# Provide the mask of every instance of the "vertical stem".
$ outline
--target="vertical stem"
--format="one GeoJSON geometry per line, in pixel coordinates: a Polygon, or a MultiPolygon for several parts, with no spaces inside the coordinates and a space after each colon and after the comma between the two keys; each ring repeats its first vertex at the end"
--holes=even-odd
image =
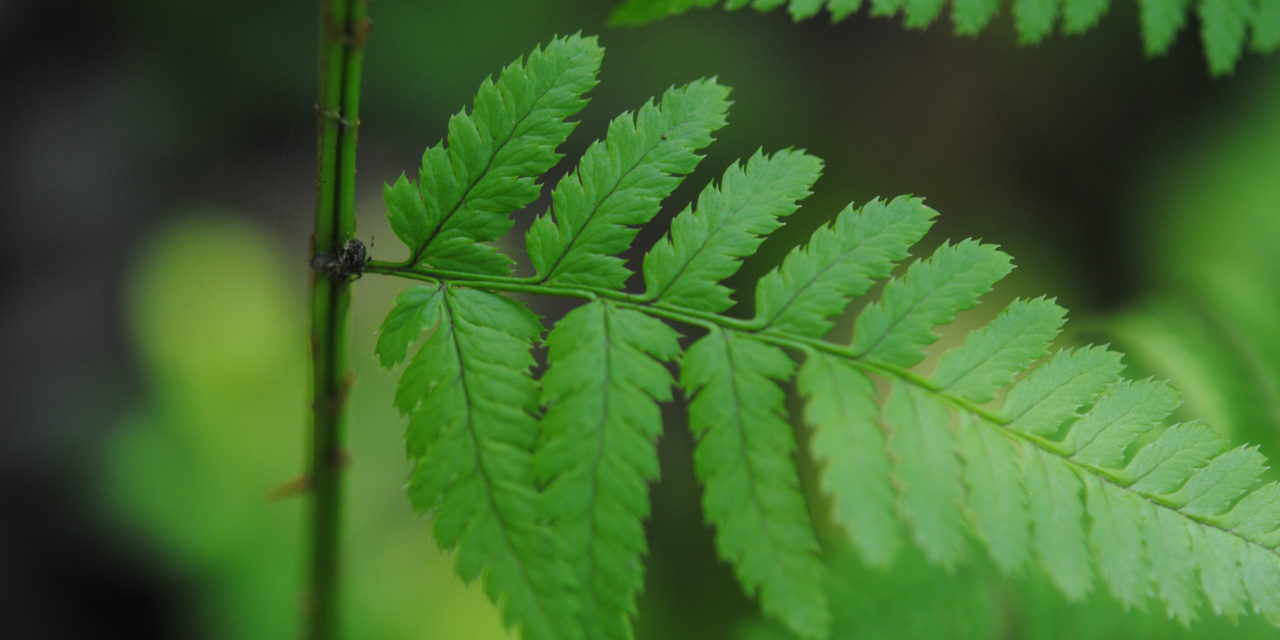
{"type": "MultiPolygon", "coordinates": [[[[340,472],[345,424],[345,403],[350,378],[347,361],[347,322],[351,285],[346,277],[330,278],[318,271],[313,272],[311,318],[312,379],[311,435],[309,469],[312,492],[310,518],[309,588],[304,637],[313,640],[330,640],[338,634],[338,582],[342,500],[340,472]]],[[[318,155],[313,265],[317,255],[336,255],[355,232],[354,202],[355,164],[361,74],[364,42],[369,26],[365,0],[321,0],[318,123],[318,155]]]]}

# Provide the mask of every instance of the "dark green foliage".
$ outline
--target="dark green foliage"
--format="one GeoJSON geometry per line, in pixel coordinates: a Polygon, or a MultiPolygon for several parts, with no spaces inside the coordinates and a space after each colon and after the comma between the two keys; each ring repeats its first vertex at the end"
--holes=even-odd
{"type": "MultiPolygon", "coordinates": [[[[798,150],[757,154],[708,187],[643,259],[644,294],[619,291],[633,271],[619,255],[698,160],[725,118],[728,91],[711,80],[695,80],[617,119],[552,192],[550,210],[537,217],[526,237],[533,277],[507,277],[509,260],[486,243],[511,224],[508,215],[535,199],[534,171],[555,159],[553,135],[568,134],[562,118],[578,108],[601,57],[593,40],[574,37],[554,41],[482,88],[472,114],[484,114],[485,130],[511,132],[501,148],[526,150],[509,159],[454,117],[447,145],[428,152],[419,186],[402,179],[386,191],[392,222],[415,255],[408,264],[372,263],[368,271],[428,281],[400,296],[384,323],[378,348],[384,366],[396,366],[422,341],[402,373],[395,403],[408,418],[407,450],[415,465],[409,491],[416,507],[434,516],[436,536],[465,580],[483,578],[486,591],[526,638],[629,638],[642,578],[649,482],[656,479],[661,404],[675,395],[667,363],[676,363],[696,444],[694,464],[719,553],[764,611],[804,638],[826,638],[831,623],[823,558],[795,461],[797,439],[787,417],[786,388],[795,381],[824,491],[832,495],[833,518],[868,565],[887,566],[909,539],[936,563],[954,567],[975,553],[975,538],[1002,571],[1015,572],[1033,561],[1068,599],[1083,598],[1100,580],[1120,601],[1140,606],[1154,596],[1173,618],[1190,622],[1204,600],[1214,612],[1233,617],[1252,609],[1280,623],[1280,488],[1259,485],[1265,461],[1252,447],[1229,450],[1221,436],[1198,422],[1164,426],[1177,398],[1162,382],[1125,380],[1120,355],[1101,347],[1049,351],[1066,313],[1049,299],[1018,300],[934,364],[920,367],[939,327],[973,305],[1013,268],[1008,255],[971,239],[943,246],[891,277],[937,216],[920,199],[904,197],[847,207],[760,280],[751,318],[723,316],[733,299],[723,283],[810,191],[822,163],[798,150]],[[586,299],[547,332],[523,303],[500,292],[586,299]],[[823,339],[852,301],[888,278],[878,299],[862,309],[848,345],[823,339]],[[542,86],[554,104],[521,116],[494,87],[542,86]],[[540,339],[548,346],[546,374],[535,380],[533,348],[540,339]],[[436,216],[442,190],[462,217],[436,216]],[[695,332],[686,350],[670,321],[695,332]],[[449,191],[463,182],[485,189],[449,191]]],[[[803,15],[821,3],[791,3],[803,15]]]]}
{"type": "MultiPolygon", "coordinates": [[[[1139,6],[1141,33],[1146,53],[1151,56],[1164,54],[1187,22],[1187,12],[1195,10],[1199,18],[1206,59],[1211,72],[1216,75],[1231,73],[1247,47],[1260,53],[1270,53],[1280,46],[1280,4],[1272,0],[1160,0],[1136,0],[1139,6]]],[[[793,20],[812,18],[825,8],[833,21],[843,20],[862,6],[862,0],[722,0],[625,0],[614,12],[613,21],[625,24],[639,24],[718,4],[732,10],[750,7],[760,12],[785,6],[793,20]]],[[[1066,35],[1082,34],[1095,26],[1109,8],[1110,0],[1012,0],[1012,14],[1018,40],[1024,44],[1035,44],[1052,34],[1057,27],[1066,35]]],[[[893,16],[901,12],[907,28],[926,28],[938,19],[949,0],[867,0],[871,16],[893,16]]],[[[984,29],[1000,10],[998,0],[951,0],[951,15],[955,33],[962,35],[975,35],[984,29]]]]}

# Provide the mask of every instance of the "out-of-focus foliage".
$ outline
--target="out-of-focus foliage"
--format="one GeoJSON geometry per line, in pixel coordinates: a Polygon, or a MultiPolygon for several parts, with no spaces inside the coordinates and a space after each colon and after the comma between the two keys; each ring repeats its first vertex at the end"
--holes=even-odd
{"type": "MultiPolygon", "coordinates": [[[[306,322],[301,303],[302,281],[292,282],[278,258],[281,249],[256,230],[226,215],[205,214],[181,219],[151,237],[137,262],[130,294],[130,321],[146,369],[149,392],[144,403],[127,418],[109,455],[104,484],[113,502],[130,517],[139,542],[196,585],[196,614],[207,637],[269,640],[297,637],[304,602],[305,496],[269,500],[269,495],[299,476],[304,448],[306,322]]],[[[362,375],[362,384],[354,399],[350,443],[343,585],[346,637],[397,640],[408,638],[454,638],[476,640],[505,637],[490,606],[476,590],[465,588],[450,572],[448,560],[424,542],[428,523],[412,514],[400,492],[406,473],[401,435],[385,402],[365,402],[365,396],[382,400],[392,392],[384,377],[362,375]]],[[[370,314],[355,314],[355,348],[371,351],[370,314]]],[[[376,367],[370,358],[356,358],[358,376],[376,367]]]]}
{"type": "Polygon", "coordinates": [[[1135,307],[1099,329],[1114,333],[1143,367],[1172,379],[1185,394],[1188,414],[1199,414],[1225,430],[1236,440],[1258,442],[1270,455],[1280,452],[1280,284],[1280,193],[1275,186],[1280,167],[1280,97],[1273,84],[1223,113],[1206,134],[1167,145],[1174,160],[1154,167],[1145,193],[1145,222],[1132,230],[1135,248],[1141,249],[1154,291],[1135,307]]]}
{"type": "MultiPolygon", "coordinates": [[[[1230,73],[1248,46],[1258,53],[1270,53],[1280,46],[1280,3],[1271,0],[1144,0],[1138,0],[1142,37],[1147,55],[1154,56],[1167,52],[1192,11],[1198,16],[1208,65],[1214,75],[1230,73]]],[[[1060,20],[1062,33],[1069,35],[1081,34],[1094,27],[1109,8],[1109,0],[1013,0],[1012,10],[1019,41],[1025,44],[1038,43],[1051,34],[1060,20]]],[[[724,0],[724,7],[731,10],[750,7],[763,12],[785,6],[794,20],[812,18],[825,8],[833,21],[843,20],[863,7],[863,0],[724,0]]],[[[613,21],[625,24],[639,24],[689,11],[694,8],[714,6],[720,0],[627,0],[614,12],[613,21]]],[[[948,0],[868,0],[871,16],[893,16],[901,12],[908,28],[925,29],[939,18],[948,0]]],[[[954,0],[951,13],[957,35],[976,35],[994,19],[1001,5],[997,0],[954,0]]]]}
{"type": "MultiPolygon", "coordinates": [[[[1040,576],[1001,577],[993,565],[978,562],[949,572],[929,563],[920,552],[908,551],[888,570],[867,569],[851,551],[835,551],[829,561],[830,578],[826,586],[834,617],[832,640],[988,640],[998,638],[1024,640],[1101,639],[1128,640],[1263,640],[1276,637],[1276,630],[1259,618],[1248,617],[1235,621],[1209,616],[1187,628],[1157,611],[1128,608],[1107,595],[1095,594],[1083,602],[1065,602],[1054,586],[1040,576]]],[[[742,623],[734,637],[738,640],[791,640],[795,637],[773,622],[755,620],[742,623]]]]}

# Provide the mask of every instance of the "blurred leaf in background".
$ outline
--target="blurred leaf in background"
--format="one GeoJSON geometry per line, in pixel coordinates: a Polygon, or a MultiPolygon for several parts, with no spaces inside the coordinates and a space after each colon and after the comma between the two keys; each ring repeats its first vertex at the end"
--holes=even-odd
{"type": "Polygon", "coordinates": [[[1192,134],[1166,137],[1160,157],[1137,197],[1145,214],[1135,220],[1129,234],[1134,251],[1140,255],[1151,294],[1102,329],[1115,335],[1133,364],[1173,381],[1186,397],[1185,415],[1201,417],[1227,432],[1234,440],[1257,442],[1272,460],[1280,453],[1280,265],[1280,192],[1275,188],[1280,171],[1280,85],[1273,82],[1259,85],[1203,123],[1187,128],[1192,134]]]}
{"type": "MultiPolygon", "coordinates": [[[[302,460],[306,325],[300,295],[303,289],[280,262],[281,249],[259,230],[221,211],[181,216],[153,235],[140,253],[129,290],[129,318],[146,372],[148,396],[126,420],[108,456],[105,487],[140,544],[196,586],[192,637],[263,639],[296,638],[303,604],[305,496],[269,501],[267,493],[298,475],[302,460]]],[[[427,523],[413,514],[401,491],[405,478],[400,425],[389,404],[391,388],[362,389],[352,408],[351,449],[356,452],[347,470],[349,483],[344,586],[346,638],[504,638],[496,614],[478,590],[462,586],[430,541],[427,523]]],[[[354,353],[370,355],[376,312],[354,315],[354,353]]],[[[372,357],[353,357],[358,376],[372,384],[386,384],[386,377],[370,376],[372,357]]]]}
{"type": "MultiPolygon", "coordinates": [[[[830,561],[831,575],[827,588],[835,618],[831,640],[986,640],[990,639],[1045,640],[1079,639],[1102,640],[1258,640],[1275,638],[1278,632],[1258,616],[1247,616],[1237,623],[1203,611],[1201,619],[1188,628],[1169,618],[1157,605],[1144,612],[1126,608],[1107,594],[1094,592],[1082,602],[1069,603],[1041,573],[1013,578],[1003,576],[987,561],[972,562],[952,572],[930,563],[914,548],[901,555],[889,571],[868,569],[851,550],[835,550],[830,561]]],[[[739,640],[794,640],[791,635],[775,622],[757,619],[743,623],[735,637],[739,640]]]]}

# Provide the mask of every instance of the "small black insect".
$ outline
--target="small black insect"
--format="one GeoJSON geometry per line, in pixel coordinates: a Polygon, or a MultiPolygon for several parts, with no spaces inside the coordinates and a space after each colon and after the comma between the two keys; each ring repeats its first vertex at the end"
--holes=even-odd
{"type": "Polygon", "coordinates": [[[331,253],[323,252],[316,255],[312,262],[312,267],[320,273],[329,278],[335,280],[357,279],[361,277],[363,270],[369,259],[365,245],[359,239],[351,239],[346,242],[336,255],[331,253]]]}

